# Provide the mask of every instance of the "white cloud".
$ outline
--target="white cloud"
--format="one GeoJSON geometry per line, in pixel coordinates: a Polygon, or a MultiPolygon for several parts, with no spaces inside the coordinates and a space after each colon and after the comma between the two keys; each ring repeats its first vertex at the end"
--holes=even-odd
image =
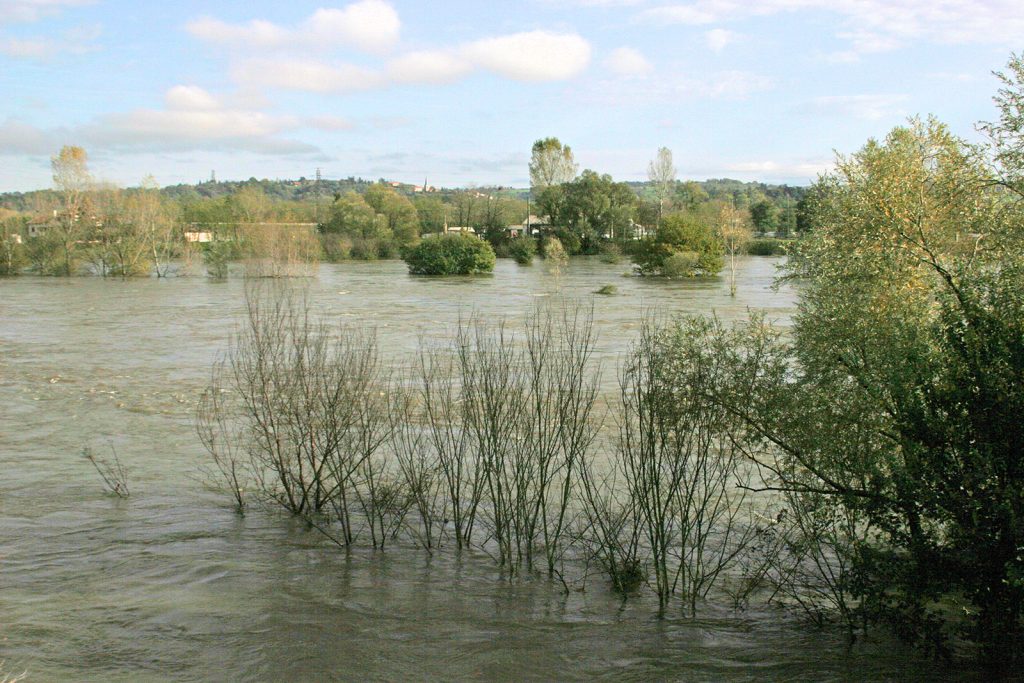
{"type": "Polygon", "coordinates": [[[37,21],[45,17],[59,14],[65,9],[93,4],[94,0],[0,0],[0,23],[29,22],[37,21]]]}
{"type": "Polygon", "coordinates": [[[992,44],[1015,47],[1024,33],[1024,5],[1018,0],[888,0],[761,0],[754,2],[735,0],[697,0],[693,2],[668,4],[642,11],[637,17],[642,21],[659,24],[703,25],[750,19],[754,17],[809,10],[833,13],[843,18],[850,29],[839,33],[838,37],[850,43],[850,48],[832,56],[837,61],[850,61],[857,55],[890,50],[913,41],[926,41],[950,44],[992,44]]]}
{"type": "Polygon", "coordinates": [[[84,54],[97,49],[96,41],[100,34],[100,27],[96,25],[81,25],[64,30],[58,37],[36,37],[24,38],[0,36],[0,54],[17,59],[28,59],[40,61],[45,61],[56,57],[61,54],[84,54]]]}
{"type": "Polygon", "coordinates": [[[711,50],[715,52],[720,52],[728,45],[735,42],[740,35],[727,29],[716,28],[705,33],[705,39],[706,43],[711,50]]]}
{"type": "Polygon", "coordinates": [[[15,119],[8,119],[0,125],[0,155],[33,155],[50,154],[60,148],[62,136],[60,129],[47,131],[15,119]]]}
{"type": "Polygon", "coordinates": [[[604,62],[604,66],[613,74],[624,77],[639,77],[649,74],[653,69],[652,64],[638,50],[627,47],[620,47],[611,52],[604,62]]]}
{"type": "Polygon", "coordinates": [[[253,20],[244,24],[230,24],[211,17],[202,17],[186,24],[186,30],[199,39],[221,46],[246,49],[306,48],[312,45],[329,48],[350,47],[373,53],[381,53],[390,50],[398,41],[401,25],[398,14],[391,5],[383,0],[360,0],[343,8],[320,8],[298,25],[289,28],[264,20],[253,20]]]}
{"type": "Polygon", "coordinates": [[[334,116],[318,116],[310,118],[305,121],[306,125],[310,127],[325,131],[342,131],[351,130],[356,127],[355,123],[348,119],[334,116]]]}
{"type": "Polygon", "coordinates": [[[348,63],[334,63],[312,59],[263,57],[243,60],[233,65],[232,76],[238,82],[249,87],[267,87],[323,93],[343,93],[381,88],[397,84],[440,84],[453,82],[481,70],[514,80],[530,82],[565,80],[580,73],[589,63],[591,49],[589,43],[576,34],[562,34],[538,31],[486,38],[444,50],[426,50],[407,53],[390,60],[380,68],[369,68],[348,63]]]}
{"type": "Polygon", "coordinates": [[[155,140],[195,143],[209,141],[265,138],[297,124],[291,117],[275,117],[262,112],[227,110],[192,110],[176,109],[162,110],[138,109],[126,113],[114,114],[103,116],[93,132],[93,138],[101,137],[121,145],[129,145],[135,142],[149,143],[155,140]]]}
{"type": "Polygon", "coordinates": [[[44,129],[10,119],[0,126],[0,154],[47,154],[71,141],[91,149],[136,152],[224,149],[249,151],[264,154],[311,154],[319,151],[313,145],[280,137],[280,133],[303,126],[303,122],[295,117],[274,115],[255,110],[229,106],[225,101],[196,86],[178,85],[165,92],[165,109],[140,108],[129,111],[103,115],[86,124],[70,128],[44,129]]]}
{"type": "Polygon", "coordinates": [[[827,96],[815,98],[808,104],[807,109],[816,115],[828,115],[847,118],[853,118],[870,121],[876,121],[888,118],[904,117],[906,113],[901,107],[909,98],[905,95],[881,94],[866,94],[862,95],[827,96]]]}
{"type": "Polygon", "coordinates": [[[243,84],[322,93],[339,93],[366,90],[384,85],[384,78],[379,72],[351,64],[331,64],[314,60],[298,59],[286,59],[256,58],[243,61],[233,66],[232,75],[235,80],[243,84]]]}
{"type": "Polygon", "coordinates": [[[343,45],[350,45],[369,52],[382,52],[390,49],[398,42],[401,25],[398,14],[390,4],[381,0],[361,0],[342,9],[318,9],[305,23],[303,30],[318,41],[328,44],[339,42],[343,45]]]}
{"type": "Polygon", "coordinates": [[[194,36],[205,41],[221,45],[235,45],[253,48],[271,48],[280,47],[288,43],[292,35],[290,31],[265,20],[253,20],[243,25],[232,25],[211,17],[202,17],[186,24],[186,30],[194,36]]]}
{"type": "Polygon", "coordinates": [[[165,104],[168,109],[179,110],[213,110],[220,109],[222,105],[218,98],[198,86],[177,85],[171,88],[165,93],[165,104]]]}
{"type": "Polygon", "coordinates": [[[462,78],[473,70],[473,64],[451,51],[434,50],[436,51],[420,51],[405,54],[389,62],[387,69],[389,79],[396,83],[422,83],[439,84],[453,82],[462,78]]]}
{"type": "Polygon", "coordinates": [[[582,72],[589,65],[591,50],[589,43],[578,34],[563,34],[544,31],[532,31],[482,39],[471,43],[461,48],[459,52],[475,65],[510,79],[521,81],[551,81],[568,79],[582,72]]]}
{"type": "Polygon", "coordinates": [[[781,163],[774,161],[752,161],[727,164],[723,169],[729,173],[749,174],[760,179],[772,179],[813,178],[832,169],[834,165],[833,161],[821,159],[781,163]]]}
{"type": "Polygon", "coordinates": [[[678,74],[660,74],[655,78],[627,81],[617,81],[605,80],[586,85],[583,89],[566,94],[575,102],[581,101],[606,106],[625,106],[644,105],[653,103],[670,104],[694,100],[744,100],[756,93],[771,90],[775,85],[772,79],[750,72],[730,70],[711,73],[701,77],[689,77],[678,74]]]}

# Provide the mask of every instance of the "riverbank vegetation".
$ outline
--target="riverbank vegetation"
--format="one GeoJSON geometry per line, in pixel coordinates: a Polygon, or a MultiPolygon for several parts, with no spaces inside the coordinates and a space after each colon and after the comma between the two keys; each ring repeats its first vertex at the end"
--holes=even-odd
{"type": "Polygon", "coordinates": [[[727,245],[722,218],[727,209],[750,229],[786,237],[795,235],[804,189],[720,180],[701,183],[676,181],[669,150],[661,149],[661,176],[648,183],[623,183],[588,169],[578,174],[571,150],[552,137],[535,144],[535,154],[554,156],[531,161],[534,185],[528,189],[495,188],[443,189],[384,181],[326,180],[215,182],[159,189],[150,178],[136,188],[121,189],[94,179],[85,149],[68,145],[52,158],[53,190],[0,195],[0,274],[91,275],[120,278],[179,275],[205,272],[218,279],[238,271],[258,278],[313,274],[317,261],[396,259],[426,236],[453,232],[472,233],[487,241],[498,257],[510,257],[527,266],[535,253],[545,255],[544,242],[557,239],[565,256],[600,254],[609,258],[621,256],[635,260],[638,274],[683,277],[714,275],[727,245]],[[230,262],[240,262],[245,268],[229,269],[230,262]]]}
{"type": "MultiPolygon", "coordinates": [[[[791,329],[779,330],[759,315],[731,328],[712,318],[649,320],[617,369],[618,393],[603,394],[589,310],[571,306],[537,309],[523,322],[464,319],[443,344],[424,344],[410,367],[383,362],[371,333],[316,322],[293,292],[250,289],[249,315],[212,382],[197,416],[200,435],[240,510],[251,500],[283,506],[343,546],[365,541],[378,548],[412,541],[429,550],[472,547],[490,554],[508,575],[545,573],[568,589],[586,587],[598,571],[623,596],[646,589],[658,598],[659,611],[695,614],[708,599],[780,604],[822,623],[840,623],[855,637],[879,625],[943,657],[965,649],[1004,671],[1016,665],[1024,635],[1024,468],[1024,186],[1021,154],[1024,65],[1014,56],[998,96],[1001,120],[983,126],[991,145],[971,146],[934,119],[913,120],[837,163],[812,189],[811,232],[792,249],[786,276],[802,282],[800,310],[791,329]]],[[[664,231],[646,245],[662,270],[681,255],[696,270],[704,253],[721,259],[721,249],[669,249],[721,239],[689,217],[663,216],[664,231]]]]}

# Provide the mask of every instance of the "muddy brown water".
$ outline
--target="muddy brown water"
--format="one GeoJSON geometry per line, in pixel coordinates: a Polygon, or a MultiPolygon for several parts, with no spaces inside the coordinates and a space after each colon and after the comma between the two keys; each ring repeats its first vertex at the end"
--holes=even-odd
{"type": "MultiPolygon", "coordinates": [[[[526,680],[845,681],[932,680],[953,674],[880,635],[849,648],[842,633],[816,629],[777,609],[734,611],[723,605],[706,604],[697,618],[655,618],[656,604],[642,596],[623,603],[597,579],[567,596],[542,577],[507,582],[485,554],[426,553],[412,548],[343,552],[282,514],[255,511],[239,519],[222,496],[203,488],[195,473],[204,455],[192,429],[192,413],[216,355],[224,349],[245,300],[242,278],[217,283],[198,277],[129,281],[22,277],[0,281],[0,657],[6,674],[28,670],[28,681],[526,680]],[[113,446],[129,469],[130,498],[108,496],[80,452],[86,444],[103,453],[113,446]]],[[[541,265],[526,268],[501,260],[493,277],[430,279],[409,277],[400,262],[323,265],[308,285],[313,304],[329,318],[377,328],[383,351],[398,360],[415,350],[420,336],[442,340],[460,315],[519,318],[541,298],[591,300],[606,378],[634,336],[643,314],[715,313],[727,320],[742,319],[751,308],[784,325],[795,310],[796,294],[790,287],[771,288],[778,259],[750,258],[742,262],[736,298],[729,297],[725,278],[693,282],[667,282],[621,277],[626,267],[581,258],[555,272],[541,265]],[[593,296],[606,283],[618,288],[615,296],[593,296]]]]}

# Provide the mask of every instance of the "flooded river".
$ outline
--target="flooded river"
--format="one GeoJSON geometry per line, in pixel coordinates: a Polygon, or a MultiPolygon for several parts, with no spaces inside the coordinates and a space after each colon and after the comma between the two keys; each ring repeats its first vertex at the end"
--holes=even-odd
{"type": "MultiPolygon", "coordinates": [[[[257,511],[237,518],[225,498],[204,488],[196,471],[204,456],[192,426],[193,411],[216,355],[224,349],[245,299],[242,278],[215,283],[200,277],[131,281],[23,277],[0,281],[0,654],[5,674],[28,670],[28,681],[584,680],[787,681],[935,680],[951,673],[879,636],[849,648],[842,634],[818,630],[776,609],[738,611],[707,605],[696,619],[655,617],[656,602],[643,597],[622,603],[597,579],[566,597],[546,579],[506,581],[486,554],[427,553],[411,548],[341,551],[283,514],[257,511]],[[81,452],[87,444],[101,454],[113,447],[129,469],[130,498],[109,496],[81,452]]],[[[621,277],[627,266],[578,259],[558,272],[500,261],[493,278],[412,279],[401,262],[325,265],[309,284],[312,303],[329,317],[378,328],[382,351],[398,361],[415,350],[420,336],[442,339],[460,315],[521,317],[539,298],[564,296],[592,302],[606,374],[633,338],[643,314],[711,313],[733,321],[755,308],[784,324],[795,309],[795,294],[790,288],[771,289],[776,259],[752,258],[742,262],[736,298],[729,298],[727,281],[665,282],[621,277]],[[607,283],[618,288],[614,297],[591,294],[607,283]]]]}

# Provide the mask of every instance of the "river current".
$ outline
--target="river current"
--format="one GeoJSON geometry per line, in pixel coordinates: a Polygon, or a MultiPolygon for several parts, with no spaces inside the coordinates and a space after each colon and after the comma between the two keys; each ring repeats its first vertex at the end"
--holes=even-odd
{"type": "MultiPolygon", "coordinates": [[[[198,276],[130,281],[23,277],[0,281],[0,658],[0,676],[28,671],[27,681],[585,680],[790,681],[933,680],[950,676],[971,678],[923,658],[879,633],[850,647],[842,633],[818,629],[774,607],[736,611],[725,605],[705,604],[696,619],[656,616],[656,601],[642,596],[622,602],[598,579],[567,595],[545,578],[505,580],[486,553],[427,553],[413,548],[341,550],[283,514],[257,510],[240,519],[223,496],[204,487],[199,470],[204,453],[192,426],[196,404],[216,356],[224,350],[245,301],[242,277],[216,282],[198,276]],[[87,445],[103,456],[113,448],[129,471],[130,496],[123,500],[105,493],[102,482],[80,452],[87,445]]],[[[729,322],[755,309],[784,326],[795,311],[796,293],[791,287],[772,288],[777,258],[748,258],[740,263],[737,297],[729,297],[726,279],[674,282],[621,277],[628,266],[581,258],[556,271],[539,264],[526,268],[502,259],[492,277],[429,279],[409,277],[402,262],[323,265],[308,285],[312,305],[330,319],[377,329],[382,352],[400,364],[424,337],[443,341],[461,314],[518,320],[542,298],[591,301],[606,382],[614,382],[614,363],[633,340],[643,316],[714,312],[729,322]],[[618,288],[614,296],[593,295],[603,284],[618,288]]]]}

